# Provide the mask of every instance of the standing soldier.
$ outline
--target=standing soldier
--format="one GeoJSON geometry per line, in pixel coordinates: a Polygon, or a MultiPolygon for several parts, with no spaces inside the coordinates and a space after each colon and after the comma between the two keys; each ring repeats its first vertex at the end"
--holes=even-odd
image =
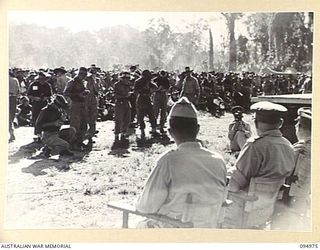
{"type": "MultiPolygon", "coordinates": [[[[46,106],[49,100],[53,93],[50,85],[46,80],[51,76],[46,73],[41,71],[40,71],[34,82],[30,84],[29,88],[27,93],[30,100],[31,100],[32,110],[32,123],[35,124],[37,118],[42,108],[46,106]]],[[[34,132],[35,136],[34,140],[39,142],[41,141],[40,134],[37,134],[35,130],[34,132]]]]}
{"type": "Polygon", "coordinates": [[[96,122],[98,114],[98,100],[97,98],[99,93],[99,89],[97,77],[96,78],[98,68],[93,64],[92,64],[89,70],[90,75],[86,78],[87,82],[87,88],[90,92],[87,97],[86,102],[87,100],[88,117],[87,115],[88,121],[87,119],[89,127],[87,132],[86,137],[89,141],[89,143],[93,143],[92,137],[95,135],[96,131],[96,122]]]}
{"type": "Polygon", "coordinates": [[[153,83],[151,82],[152,76],[151,72],[148,70],[143,70],[141,78],[137,79],[134,85],[134,91],[137,95],[136,107],[137,109],[137,119],[140,127],[141,133],[141,138],[145,138],[145,125],[144,118],[147,114],[149,118],[149,122],[151,123],[152,130],[151,133],[153,136],[157,136],[158,134],[156,131],[156,119],[155,119],[153,107],[151,101],[151,94],[153,90],[157,89],[157,86],[153,83]]]}
{"type": "Polygon", "coordinates": [[[119,81],[115,83],[114,92],[115,90],[115,100],[116,98],[115,107],[115,127],[114,131],[115,135],[115,143],[119,142],[119,134],[121,135],[120,138],[122,142],[126,141],[127,139],[127,132],[130,122],[131,109],[130,100],[130,85],[129,81],[130,77],[130,73],[126,72],[122,72],[120,75],[120,79],[119,81]]]}
{"type": "Polygon", "coordinates": [[[66,75],[67,72],[64,67],[59,67],[61,68],[55,68],[53,72],[55,73],[57,77],[56,78],[56,82],[55,86],[56,88],[55,90],[57,94],[63,94],[63,92],[67,84],[71,79],[70,77],[66,75]]]}
{"type": "Polygon", "coordinates": [[[9,133],[10,135],[9,142],[11,142],[15,140],[13,125],[13,121],[15,117],[17,103],[17,99],[20,93],[20,89],[18,80],[13,75],[11,71],[9,71],[9,133]]]}
{"type": "Polygon", "coordinates": [[[184,96],[188,98],[190,102],[191,102],[195,105],[197,105],[200,94],[200,87],[198,81],[195,77],[192,76],[192,69],[191,71],[189,67],[186,67],[185,70],[185,77],[182,83],[182,86],[181,97],[184,96]]]}
{"type": "MultiPolygon", "coordinates": [[[[136,104],[137,94],[133,91],[132,92],[131,96],[130,94],[131,113],[131,121],[130,119],[131,125],[129,126],[134,127],[135,127],[134,121],[136,116],[137,111],[136,108],[136,104]]],[[[137,69],[137,66],[133,65],[130,68],[131,79],[130,84],[131,82],[131,87],[132,91],[134,88],[134,85],[135,81],[141,77],[141,73],[139,69],[137,69]]]]}
{"type": "Polygon", "coordinates": [[[167,77],[167,73],[163,70],[161,70],[159,76],[154,79],[154,82],[157,84],[158,88],[155,92],[153,100],[155,119],[157,120],[159,114],[160,112],[160,133],[165,133],[164,128],[164,126],[166,122],[167,116],[168,92],[170,87],[170,83],[167,77]]]}
{"type": "Polygon", "coordinates": [[[87,76],[87,69],[84,67],[80,67],[76,76],[70,81],[68,83],[64,92],[65,95],[71,99],[70,125],[76,129],[75,142],[73,146],[74,150],[83,150],[84,145],[83,142],[87,129],[87,114],[86,97],[90,92],[85,86],[85,79],[87,76]]]}

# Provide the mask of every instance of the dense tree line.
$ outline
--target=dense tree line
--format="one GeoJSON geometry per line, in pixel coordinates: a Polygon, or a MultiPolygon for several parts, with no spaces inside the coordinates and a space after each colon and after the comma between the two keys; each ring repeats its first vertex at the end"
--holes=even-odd
{"type": "Polygon", "coordinates": [[[128,25],[120,25],[101,29],[95,32],[83,31],[74,33],[64,28],[47,28],[31,24],[11,24],[9,28],[10,62],[10,67],[27,67],[31,68],[64,66],[68,68],[77,67],[94,63],[105,69],[110,69],[135,64],[152,69],[157,68],[163,68],[167,70],[181,69],[188,65],[198,71],[214,70],[219,71],[239,71],[243,70],[259,72],[263,67],[270,67],[276,70],[283,70],[287,67],[292,67],[299,71],[306,71],[311,70],[313,38],[313,13],[221,13],[220,20],[225,20],[229,35],[219,44],[213,44],[212,33],[216,32],[214,25],[207,20],[203,19],[185,24],[185,32],[176,32],[164,18],[151,19],[147,28],[141,31],[128,25]],[[247,26],[247,34],[236,34],[236,27],[240,21],[247,26]]]}

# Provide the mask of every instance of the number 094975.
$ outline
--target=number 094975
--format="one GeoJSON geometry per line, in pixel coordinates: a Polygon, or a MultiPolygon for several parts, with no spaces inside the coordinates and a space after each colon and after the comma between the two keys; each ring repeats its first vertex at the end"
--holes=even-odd
{"type": "Polygon", "coordinates": [[[299,245],[301,249],[318,249],[318,244],[301,244],[299,245]]]}

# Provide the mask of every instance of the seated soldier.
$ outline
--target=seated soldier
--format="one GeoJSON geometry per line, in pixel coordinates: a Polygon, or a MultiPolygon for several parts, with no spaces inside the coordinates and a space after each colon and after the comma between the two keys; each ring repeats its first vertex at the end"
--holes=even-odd
{"type": "Polygon", "coordinates": [[[68,107],[68,103],[66,99],[61,95],[57,94],[51,102],[41,110],[40,114],[36,121],[35,128],[35,132],[39,133],[43,132],[42,136],[42,140],[45,144],[44,156],[50,157],[52,152],[58,152],[62,156],[72,156],[73,154],[70,150],[70,145],[73,141],[75,137],[76,130],[72,127],[63,129],[60,128],[64,123],[66,119],[66,111],[68,107]]]}
{"type": "MultiPolygon", "coordinates": [[[[229,184],[229,192],[236,192],[240,190],[247,191],[250,183],[250,179],[254,177],[258,177],[272,180],[285,178],[291,174],[294,167],[294,154],[293,147],[287,139],[283,137],[280,131],[283,122],[282,118],[287,110],[284,106],[264,101],[256,103],[251,106],[251,110],[255,111],[255,119],[254,121],[258,136],[247,140],[247,143],[243,147],[235,164],[236,168],[231,175],[231,178],[229,184]]],[[[234,218],[235,221],[238,218],[234,218]]]]}
{"type": "Polygon", "coordinates": [[[234,116],[234,120],[229,126],[228,133],[228,137],[230,141],[230,150],[233,151],[240,151],[246,142],[249,137],[251,137],[251,128],[249,124],[250,123],[245,122],[242,120],[243,116],[243,113],[244,109],[240,106],[236,106],[231,109],[234,116]]]}
{"type": "Polygon", "coordinates": [[[278,201],[276,208],[276,212],[274,215],[273,229],[286,229],[298,231],[310,230],[310,205],[311,183],[311,128],[312,114],[310,108],[300,108],[298,111],[298,115],[296,127],[296,133],[298,140],[298,142],[294,144],[295,160],[295,167],[291,176],[286,178],[287,187],[284,191],[282,199],[278,201]]]}
{"type": "Polygon", "coordinates": [[[18,126],[27,126],[31,125],[31,119],[32,111],[31,113],[32,107],[29,102],[29,98],[26,96],[22,96],[20,99],[20,103],[17,108],[18,108],[17,118],[18,124],[18,126]]]}
{"type": "MultiPolygon", "coordinates": [[[[158,160],[146,183],[143,191],[136,205],[136,209],[140,212],[145,213],[154,213],[187,222],[192,222],[194,227],[202,227],[213,228],[217,226],[217,217],[224,199],[224,195],[226,184],[226,167],[222,157],[218,154],[203,148],[196,138],[199,131],[196,109],[193,105],[186,97],[182,97],[172,108],[169,114],[169,132],[175,141],[177,148],[163,154],[158,160]]],[[[173,227],[165,223],[149,219],[140,224],[141,227],[173,227]]]]}

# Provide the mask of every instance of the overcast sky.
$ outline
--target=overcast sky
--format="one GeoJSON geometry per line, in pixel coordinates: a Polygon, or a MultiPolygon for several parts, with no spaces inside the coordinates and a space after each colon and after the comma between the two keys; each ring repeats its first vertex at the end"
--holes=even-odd
{"type": "MultiPolygon", "coordinates": [[[[224,19],[220,13],[208,12],[112,12],[90,11],[9,11],[9,23],[21,24],[22,23],[36,24],[41,26],[50,27],[64,27],[69,29],[74,32],[85,30],[90,31],[95,31],[104,27],[127,24],[140,30],[144,30],[147,26],[150,19],[163,17],[175,31],[184,32],[186,22],[195,22],[201,18],[208,20],[213,33],[213,39],[215,44],[221,41],[221,37],[227,37],[227,28],[224,19]]],[[[241,23],[237,23],[236,28],[236,33],[246,33],[245,28],[241,23]]]]}

